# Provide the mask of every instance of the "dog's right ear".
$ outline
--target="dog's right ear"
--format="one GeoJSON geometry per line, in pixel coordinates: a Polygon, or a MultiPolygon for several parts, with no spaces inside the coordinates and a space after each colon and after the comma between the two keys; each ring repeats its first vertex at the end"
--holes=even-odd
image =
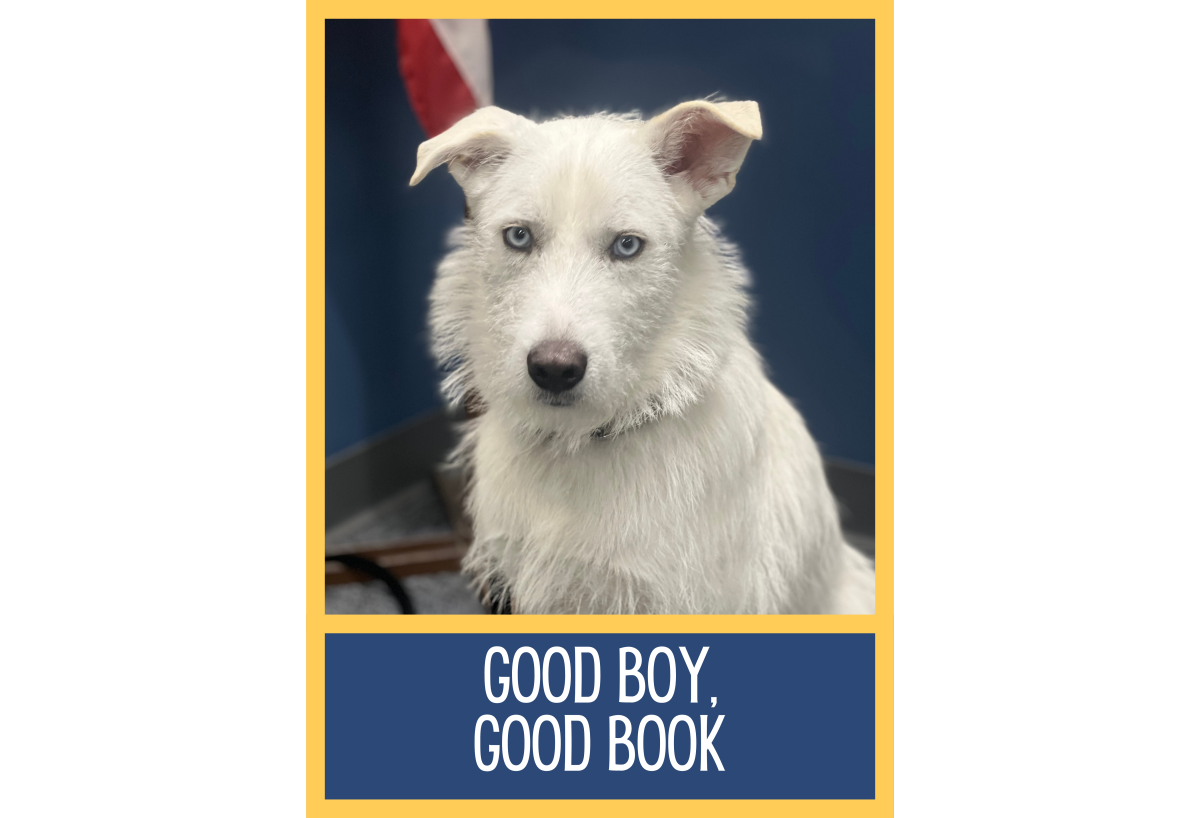
{"type": "Polygon", "coordinates": [[[491,106],[475,111],[441,134],[422,143],[418,148],[416,169],[409,185],[416,185],[433,169],[442,164],[449,163],[449,170],[459,184],[466,190],[472,178],[482,169],[500,162],[510,152],[513,137],[522,130],[535,125],[532,121],[497,107],[491,106]]]}
{"type": "Polygon", "coordinates": [[[719,102],[702,100],[680,104],[645,123],[643,134],[656,160],[674,187],[676,194],[687,209],[695,213],[702,212],[733,189],[737,175],[751,142],[762,138],[762,127],[757,103],[751,101],[719,102]]]}

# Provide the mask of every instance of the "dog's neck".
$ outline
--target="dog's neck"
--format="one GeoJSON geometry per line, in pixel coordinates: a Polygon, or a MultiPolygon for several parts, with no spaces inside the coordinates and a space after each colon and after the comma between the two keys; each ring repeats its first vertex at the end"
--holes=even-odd
{"type": "Polygon", "coordinates": [[[613,439],[618,435],[631,430],[627,429],[622,432],[617,431],[612,423],[594,429],[590,434],[591,439],[601,441],[605,441],[613,439]]]}
{"type": "Polygon", "coordinates": [[[652,396],[641,411],[634,413],[628,421],[620,423],[615,419],[593,430],[590,434],[591,440],[603,442],[611,440],[621,435],[627,434],[658,420],[663,415],[661,402],[656,396],[652,396]]]}
{"type": "Polygon", "coordinates": [[[565,444],[569,452],[578,451],[582,446],[595,445],[605,445],[610,441],[650,425],[662,418],[666,413],[658,396],[652,396],[639,408],[623,415],[619,415],[586,435],[563,437],[563,433],[528,426],[516,427],[515,431],[531,444],[545,446],[565,444]]]}
{"type": "MultiPolygon", "coordinates": [[[[635,411],[613,419],[591,431],[586,437],[573,438],[584,446],[593,444],[601,445],[641,429],[659,420],[664,414],[661,402],[655,397],[650,397],[642,407],[635,411]]],[[[523,432],[531,442],[541,445],[551,445],[564,439],[558,431],[538,429],[526,427],[523,432]]],[[[576,446],[569,446],[573,451],[576,446]]]]}
{"type": "MultiPolygon", "coordinates": [[[[664,413],[662,401],[656,396],[651,396],[639,409],[612,419],[591,431],[586,438],[587,442],[603,443],[637,430],[660,419],[664,413]]],[[[476,391],[472,390],[465,397],[463,403],[464,414],[467,420],[474,420],[485,413],[486,405],[476,391]]],[[[559,432],[525,427],[520,432],[533,442],[548,445],[560,437],[559,432]]]]}

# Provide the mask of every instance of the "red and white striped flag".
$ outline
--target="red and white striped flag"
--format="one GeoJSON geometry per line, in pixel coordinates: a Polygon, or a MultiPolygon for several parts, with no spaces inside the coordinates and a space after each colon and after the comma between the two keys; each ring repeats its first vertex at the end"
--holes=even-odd
{"type": "Polygon", "coordinates": [[[400,72],[405,82],[410,101],[419,121],[429,137],[437,135],[477,108],[491,105],[493,100],[492,65],[490,39],[486,20],[399,20],[397,29],[400,72]]]}

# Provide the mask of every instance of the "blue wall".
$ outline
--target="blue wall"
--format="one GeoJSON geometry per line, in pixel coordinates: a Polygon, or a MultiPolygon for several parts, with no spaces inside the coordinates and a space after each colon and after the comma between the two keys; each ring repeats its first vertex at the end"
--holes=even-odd
{"type": "MultiPolygon", "coordinates": [[[[734,192],[710,211],[740,248],[754,277],[757,308],[752,332],[778,386],[798,404],[826,455],[874,463],[874,32],[872,21],[773,21],[491,21],[496,104],[526,115],[639,110],[651,114],[684,100],[721,92],[726,98],[757,100],[762,112],[765,139],[751,147],[734,192]]],[[[434,172],[416,189],[407,186],[423,134],[410,109],[398,71],[393,21],[329,21],[326,30],[326,452],[328,456],[437,406],[436,377],[424,340],[425,301],[447,229],[462,218],[462,195],[448,173],[434,172]]]]}

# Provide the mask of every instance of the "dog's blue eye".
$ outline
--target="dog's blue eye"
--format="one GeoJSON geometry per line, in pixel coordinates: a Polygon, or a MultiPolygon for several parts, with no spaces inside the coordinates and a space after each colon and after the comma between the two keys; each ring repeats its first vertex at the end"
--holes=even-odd
{"type": "Polygon", "coordinates": [[[642,248],[643,242],[639,237],[632,235],[624,235],[617,238],[612,247],[612,252],[615,257],[621,259],[628,259],[632,258],[638,254],[642,248]]]}
{"type": "Polygon", "coordinates": [[[511,248],[522,251],[530,249],[532,242],[532,236],[530,232],[527,228],[519,226],[513,226],[506,228],[503,232],[504,242],[511,248]]]}

